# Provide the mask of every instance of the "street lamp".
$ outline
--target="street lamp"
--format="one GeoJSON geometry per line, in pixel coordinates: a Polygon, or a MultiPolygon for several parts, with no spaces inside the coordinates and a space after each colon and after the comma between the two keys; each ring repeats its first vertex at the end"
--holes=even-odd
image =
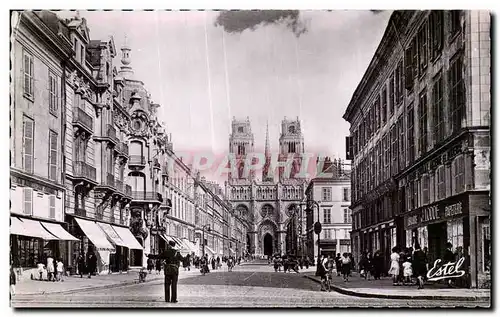
{"type": "MultiPolygon", "coordinates": [[[[320,208],[319,204],[322,203],[311,199],[307,201],[314,204],[317,206],[318,216],[317,222],[314,223],[314,231],[318,236],[317,241],[318,247],[318,251],[316,267],[316,273],[318,273],[320,257],[321,257],[320,242],[320,234],[322,230],[321,224],[320,221],[320,208]]],[[[307,208],[305,213],[309,213],[314,211],[313,210],[307,208]]]]}
{"type": "Polygon", "coordinates": [[[206,227],[208,232],[210,232],[211,231],[210,226],[209,224],[202,226],[202,257],[206,256],[205,255],[205,237],[204,239],[205,235],[204,235],[205,233],[205,229],[206,227]]]}

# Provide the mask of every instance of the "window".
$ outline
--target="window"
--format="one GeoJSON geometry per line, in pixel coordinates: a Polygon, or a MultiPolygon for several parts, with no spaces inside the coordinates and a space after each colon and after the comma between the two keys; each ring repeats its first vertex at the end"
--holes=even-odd
{"type": "Polygon", "coordinates": [[[387,117],[387,92],[385,88],[385,86],[382,92],[381,107],[380,112],[380,116],[381,126],[383,127],[388,118],[387,117]]]}
{"type": "Polygon", "coordinates": [[[440,166],[437,170],[437,199],[439,200],[444,198],[446,194],[445,181],[445,168],[444,166],[440,166]]]}
{"type": "Polygon", "coordinates": [[[57,148],[58,144],[57,140],[58,134],[50,129],[49,134],[49,160],[48,164],[49,172],[48,170],[49,179],[55,181],[57,181],[57,159],[58,153],[57,148]]]}
{"type": "Polygon", "coordinates": [[[431,58],[434,59],[438,57],[441,51],[443,44],[443,11],[432,11],[430,15],[429,21],[430,37],[431,43],[430,41],[431,58]]]}
{"type": "Polygon", "coordinates": [[[409,91],[413,91],[414,82],[418,69],[418,58],[417,41],[416,36],[412,41],[410,45],[405,52],[405,88],[409,91]]]}
{"type": "Polygon", "coordinates": [[[292,142],[288,143],[288,153],[296,153],[296,143],[292,142]]]}
{"type": "Polygon", "coordinates": [[[394,106],[398,105],[403,101],[404,75],[403,61],[400,61],[395,71],[395,83],[394,81],[395,87],[395,95],[394,106]]]}
{"type": "Polygon", "coordinates": [[[346,208],[344,208],[344,223],[352,223],[352,211],[350,209],[346,208]]]}
{"type": "Polygon", "coordinates": [[[460,154],[454,161],[452,165],[454,181],[454,192],[455,194],[463,192],[465,189],[465,167],[464,156],[460,154]]]}
{"type": "Polygon", "coordinates": [[[413,105],[410,105],[410,108],[408,109],[407,118],[407,156],[409,163],[412,163],[415,157],[415,148],[414,127],[414,118],[413,105]]]}
{"type": "Polygon", "coordinates": [[[25,171],[32,174],[34,170],[33,166],[34,146],[34,121],[24,115],[23,120],[23,167],[25,171]]]}
{"type": "Polygon", "coordinates": [[[365,118],[366,130],[366,140],[367,142],[370,138],[372,134],[371,129],[372,129],[371,114],[371,108],[368,112],[368,114],[365,118]]]}
{"type": "Polygon", "coordinates": [[[483,256],[483,268],[484,272],[490,272],[491,270],[491,242],[490,225],[489,220],[486,220],[484,224],[483,222],[482,228],[483,244],[482,250],[483,256]]]}
{"type": "Polygon", "coordinates": [[[420,127],[419,132],[419,145],[420,153],[423,154],[427,151],[427,95],[427,91],[425,90],[421,93],[419,101],[419,123],[420,127]]]}
{"type": "Polygon", "coordinates": [[[386,111],[384,111],[383,115],[386,116],[387,116],[387,121],[390,119],[395,111],[394,106],[395,102],[394,97],[395,97],[394,90],[394,76],[391,76],[389,80],[389,89],[388,108],[388,115],[386,111]]]}
{"type": "Polygon", "coordinates": [[[329,208],[327,209],[323,209],[324,220],[323,218],[324,225],[325,224],[330,224],[331,222],[331,209],[329,208]]]}
{"type": "Polygon", "coordinates": [[[245,155],[245,146],[241,144],[239,144],[238,147],[238,155],[245,155]]]}
{"type": "Polygon", "coordinates": [[[53,73],[49,72],[49,112],[54,115],[57,116],[58,106],[58,89],[57,78],[53,73]]]}
{"type": "Polygon", "coordinates": [[[424,174],[422,177],[421,181],[422,183],[422,203],[423,205],[427,205],[430,201],[429,188],[429,176],[428,174],[424,174]]]}
{"type": "Polygon", "coordinates": [[[450,64],[449,75],[450,93],[451,123],[451,130],[452,134],[456,132],[461,129],[462,125],[462,118],[464,114],[465,102],[465,93],[462,70],[462,56],[457,56],[450,64]]]}
{"type": "Polygon", "coordinates": [[[344,187],[343,190],[343,201],[348,201],[350,200],[349,193],[349,189],[348,187],[344,187]]]}
{"type": "Polygon", "coordinates": [[[433,119],[434,126],[433,130],[435,139],[437,144],[444,139],[444,126],[445,128],[444,119],[444,114],[443,91],[443,79],[440,73],[435,77],[437,78],[434,82],[432,95],[433,119]]]}
{"type": "Polygon", "coordinates": [[[238,133],[243,133],[244,129],[243,131],[243,127],[238,127],[238,133]]]}
{"type": "Polygon", "coordinates": [[[421,27],[418,33],[418,45],[419,63],[419,75],[423,75],[425,72],[427,68],[428,62],[428,25],[426,21],[421,27]]]}
{"type": "Polygon", "coordinates": [[[289,125],[288,132],[292,134],[296,133],[295,126],[290,126],[289,125]]]}
{"type": "Polygon", "coordinates": [[[392,143],[391,144],[391,175],[395,175],[397,171],[398,163],[398,155],[397,157],[398,145],[397,141],[398,139],[398,135],[397,126],[395,125],[394,124],[390,131],[391,139],[392,143]]]}
{"type": "Polygon", "coordinates": [[[49,218],[54,219],[55,219],[55,212],[56,206],[55,201],[56,203],[56,199],[55,195],[49,195],[49,218]]]}
{"type": "Polygon", "coordinates": [[[459,247],[464,247],[463,242],[463,220],[461,219],[456,219],[458,220],[448,221],[447,224],[447,235],[448,243],[449,241],[452,245],[452,251],[457,251],[455,250],[459,247]]]}
{"type": "Polygon", "coordinates": [[[81,63],[84,64],[85,62],[85,49],[84,45],[81,45],[81,54],[80,52],[81,63]]]}
{"type": "MultiPolygon", "coordinates": [[[[380,100],[380,96],[378,96],[374,104],[374,108],[375,124],[375,129],[373,130],[377,131],[381,126],[381,117],[380,100]]],[[[385,89],[384,88],[382,96],[382,101],[384,98],[384,94],[386,99],[386,96],[385,89]]]]}
{"type": "Polygon", "coordinates": [[[461,10],[452,10],[450,11],[451,27],[451,34],[452,36],[461,31],[461,10]]]}
{"type": "Polygon", "coordinates": [[[33,190],[34,189],[25,187],[26,188],[23,188],[24,208],[24,214],[31,215],[32,215],[33,203],[33,190]]]}
{"type": "Polygon", "coordinates": [[[23,54],[24,63],[23,65],[24,83],[23,90],[24,94],[30,97],[33,97],[34,71],[34,65],[33,56],[25,51],[23,54]]]}
{"type": "Polygon", "coordinates": [[[322,190],[322,201],[328,202],[326,201],[332,201],[332,189],[329,187],[323,187],[322,190]]]}

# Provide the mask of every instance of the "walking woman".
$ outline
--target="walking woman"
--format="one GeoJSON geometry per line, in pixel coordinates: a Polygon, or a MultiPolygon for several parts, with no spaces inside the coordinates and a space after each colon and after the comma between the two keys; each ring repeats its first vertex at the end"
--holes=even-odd
{"type": "Polygon", "coordinates": [[[83,253],[80,253],[77,259],[77,262],[78,272],[81,278],[83,278],[83,276],[85,268],[85,259],[84,255],[81,254],[83,253]]]}
{"type": "Polygon", "coordinates": [[[346,253],[344,253],[341,258],[342,266],[342,273],[344,281],[344,282],[348,282],[348,278],[350,274],[351,270],[351,260],[348,254],[346,253]]]}
{"type": "Polygon", "coordinates": [[[395,247],[392,249],[392,253],[390,257],[391,260],[390,267],[388,274],[392,276],[393,280],[393,285],[397,286],[398,284],[398,279],[400,271],[399,260],[400,260],[400,256],[398,252],[399,248],[395,247]]]}
{"type": "Polygon", "coordinates": [[[412,265],[413,275],[417,278],[418,288],[419,289],[423,289],[424,287],[424,276],[426,276],[427,272],[427,261],[425,253],[421,250],[420,246],[417,242],[415,246],[415,251],[413,255],[413,261],[412,265]]]}

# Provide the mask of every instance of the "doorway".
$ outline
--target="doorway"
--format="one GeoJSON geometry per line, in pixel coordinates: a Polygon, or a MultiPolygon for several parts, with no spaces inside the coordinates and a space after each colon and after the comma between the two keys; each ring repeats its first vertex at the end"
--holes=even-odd
{"type": "Polygon", "coordinates": [[[273,252],[273,239],[271,235],[272,234],[267,233],[264,237],[264,255],[272,256],[273,252]]]}

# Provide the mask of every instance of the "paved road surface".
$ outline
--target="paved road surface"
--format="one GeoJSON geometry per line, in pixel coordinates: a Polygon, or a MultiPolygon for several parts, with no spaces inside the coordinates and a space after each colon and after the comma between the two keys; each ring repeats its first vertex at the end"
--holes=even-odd
{"type": "Polygon", "coordinates": [[[275,273],[269,265],[249,265],[236,267],[232,273],[225,270],[212,272],[204,276],[200,275],[179,279],[178,296],[179,303],[175,304],[164,302],[162,282],[156,281],[145,283],[88,292],[77,291],[63,296],[53,295],[33,295],[17,296],[13,302],[13,307],[284,307],[423,307],[487,307],[490,303],[410,300],[392,300],[363,298],[348,296],[333,292],[320,292],[318,284],[296,273],[275,273]]]}

